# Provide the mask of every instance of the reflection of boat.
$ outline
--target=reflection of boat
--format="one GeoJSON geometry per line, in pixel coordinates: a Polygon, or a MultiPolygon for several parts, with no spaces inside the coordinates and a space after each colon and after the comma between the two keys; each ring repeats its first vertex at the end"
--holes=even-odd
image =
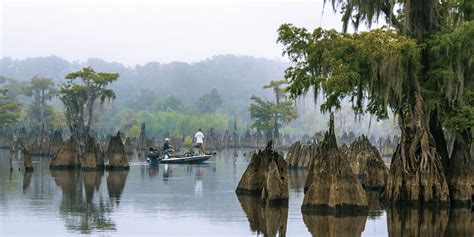
{"type": "Polygon", "coordinates": [[[163,157],[159,157],[154,153],[150,152],[147,158],[147,161],[151,164],[157,164],[162,163],[160,164],[171,163],[201,163],[209,159],[213,156],[213,154],[197,155],[179,155],[167,157],[167,158],[163,157]]]}

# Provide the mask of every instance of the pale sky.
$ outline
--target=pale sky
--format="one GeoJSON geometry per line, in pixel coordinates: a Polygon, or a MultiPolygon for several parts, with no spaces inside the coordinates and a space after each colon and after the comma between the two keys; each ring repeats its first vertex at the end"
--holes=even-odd
{"type": "Polygon", "coordinates": [[[167,62],[176,61],[195,62],[220,54],[236,54],[285,60],[281,55],[281,46],[276,44],[277,28],[283,23],[290,23],[312,29],[318,27],[341,29],[340,17],[335,14],[330,6],[326,6],[323,13],[323,0],[286,1],[278,0],[207,0],[203,1],[197,0],[77,0],[0,0],[0,46],[0,57],[8,56],[18,60],[28,57],[55,55],[66,59],[83,61],[89,58],[100,58],[129,65],[142,64],[150,61],[167,62]]]}

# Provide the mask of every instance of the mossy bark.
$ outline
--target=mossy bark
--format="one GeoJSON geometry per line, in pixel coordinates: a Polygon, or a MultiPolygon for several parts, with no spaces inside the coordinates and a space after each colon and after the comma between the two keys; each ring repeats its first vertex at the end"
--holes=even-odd
{"type": "Polygon", "coordinates": [[[314,157],[306,182],[305,187],[306,190],[302,208],[303,213],[310,213],[314,212],[321,213],[355,213],[367,211],[368,207],[366,196],[361,184],[357,181],[353,174],[348,161],[338,150],[334,130],[334,119],[331,114],[330,126],[329,130],[325,135],[324,139],[319,148],[318,154],[314,157]]]}
{"type": "Polygon", "coordinates": [[[287,164],[281,155],[272,150],[272,145],[270,141],[264,150],[252,155],[251,160],[236,189],[236,193],[239,195],[251,195],[258,196],[265,201],[274,204],[287,204],[289,195],[288,186],[288,169],[287,164]]]}
{"type": "Polygon", "coordinates": [[[437,152],[435,142],[427,126],[429,118],[424,113],[421,100],[418,95],[416,98],[416,105],[412,108],[408,108],[404,116],[400,116],[401,139],[393,156],[386,187],[383,196],[386,202],[390,205],[404,204],[407,205],[419,205],[444,206],[449,205],[449,190],[442,163],[441,155],[437,152]]]}
{"type": "Polygon", "coordinates": [[[470,148],[472,140],[470,132],[466,129],[460,132],[458,130],[455,135],[455,138],[452,155],[449,161],[448,176],[448,184],[450,193],[451,203],[453,206],[460,207],[465,207],[470,208],[471,204],[472,186],[469,173],[470,165],[470,148]]]}

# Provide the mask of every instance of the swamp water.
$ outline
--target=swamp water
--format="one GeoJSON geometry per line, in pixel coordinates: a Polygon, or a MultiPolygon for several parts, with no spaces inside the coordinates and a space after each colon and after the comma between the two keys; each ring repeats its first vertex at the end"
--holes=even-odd
{"type": "Polygon", "coordinates": [[[258,200],[247,196],[237,197],[235,189],[250,159],[241,153],[235,156],[233,151],[222,151],[205,163],[198,165],[160,165],[156,167],[149,167],[147,163],[137,157],[130,157],[130,171],[79,172],[75,171],[49,171],[50,158],[33,158],[34,173],[25,173],[21,161],[18,157],[13,157],[10,164],[10,153],[6,150],[0,150],[0,236],[42,236],[63,236],[87,234],[106,236],[118,235],[199,236],[249,236],[253,235],[272,236],[282,233],[291,236],[474,236],[474,213],[469,210],[441,210],[437,211],[410,209],[397,210],[393,209],[384,210],[375,193],[368,193],[370,211],[368,215],[356,216],[302,215],[300,208],[304,197],[303,190],[306,173],[302,171],[289,173],[290,196],[288,208],[263,207],[258,200]]]}

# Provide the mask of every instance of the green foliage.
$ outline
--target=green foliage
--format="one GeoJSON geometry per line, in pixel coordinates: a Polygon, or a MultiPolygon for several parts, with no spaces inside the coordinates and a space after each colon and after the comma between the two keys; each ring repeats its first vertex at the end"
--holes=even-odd
{"type": "Polygon", "coordinates": [[[5,127],[13,124],[17,122],[20,116],[21,108],[19,103],[12,101],[10,97],[6,95],[8,91],[5,89],[0,89],[0,118],[1,124],[0,122],[0,127],[5,127]]]}
{"type": "Polygon", "coordinates": [[[95,72],[92,68],[88,67],[82,69],[82,70],[70,73],[65,76],[67,80],[60,89],[60,98],[66,109],[66,118],[70,128],[78,128],[80,134],[88,134],[89,131],[94,120],[94,111],[98,103],[101,107],[106,100],[115,99],[115,94],[113,90],[107,88],[110,84],[118,79],[119,75],[116,73],[95,72]]]}
{"type": "Polygon", "coordinates": [[[263,131],[268,140],[272,138],[274,139],[279,137],[279,129],[283,124],[287,124],[298,117],[296,108],[294,105],[292,100],[287,100],[285,89],[280,87],[288,82],[284,80],[280,80],[278,81],[272,81],[263,87],[264,89],[273,88],[275,95],[275,103],[271,102],[267,100],[265,101],[255,95],[250,98],[255,102],[250,105],[249,109],[251,117],[254,121],[251,128],[256,128],[258,132],[263,131]]]}
{"type": "Polygon", "coordinates": [[[354,109],[359,115],[367,111],[375,114],[380,118],[387,118],[387,106],[396,109],[400,108],[409,101],[413,100],[414,94],[405,93],[416,86],[414,81],[419,71],[419,54],[420,50],[414,41],[399,34],[395,31],[378,29],[366,32],[351,34],[340,33],[333,30],[325,30],[318,28],[311,33],[302,28],[298,28],[290,24],[280,26],[278,39],[285,47],[284,52],[296,65],[287,69],[285,77],[291,84],[287,89],[293,98],[306,93],[312,87],[316,97],[321,89],[325,93],[325,102],[320,106],[323,112],[341,108],[341,100],[346,97],[350,98],[354,109]],[[364,100],[368,100],[368,106],[364,108],[364,100]]]}
{"type": "Polygon", "coordinates": [[[196,103],[197,108],[200,113],[206,113],[215,112],[217,108],[221,106],[223,102],[216,88],[212,89],[210,93],[202,95],[198,100],[196,103]]]}
{"type": "Polygon", "coordinates": [[[48,128],[55,126],[53,117],[54,115],[53,107],[46,103],[53,99],[57,94],[57,90],[52,79],[47,78],[33,77],[28,86],[25,90],[25,94],[30,97],[32,97],[32,101],[28,108],[28,120],[30,124],[34,127],[42,127],[43,124],[48,128]]]}

